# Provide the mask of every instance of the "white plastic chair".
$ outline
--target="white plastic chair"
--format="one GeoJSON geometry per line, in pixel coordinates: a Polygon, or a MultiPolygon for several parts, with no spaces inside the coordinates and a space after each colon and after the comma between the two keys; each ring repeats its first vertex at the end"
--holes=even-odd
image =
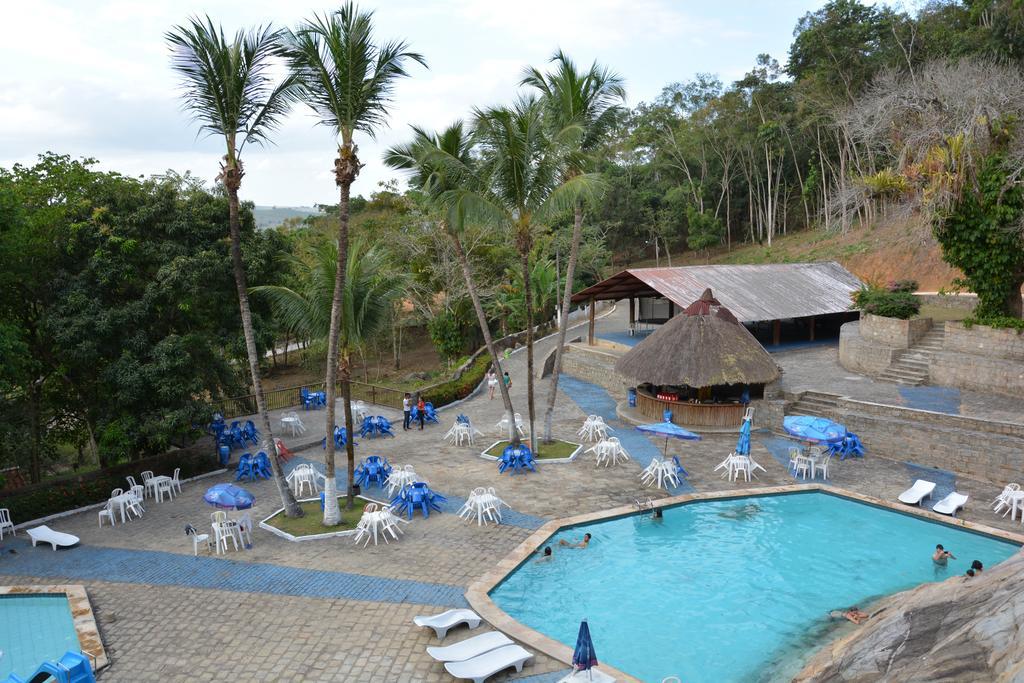
{"type": "Polygon", "coordinates": [[[9,509],[5,508],[0,508],[0,541],[4,537],[5,530],[9,530],[12,535],[16,535],[15,528],[10,516],[9,509]]]}
{"type": "Polygon", "coordinates": [[[155,496],[158,502],[163,502],[163,497],[165,493],[167,494],[169,499],[173,500],[174,496],[174,491],[171,479],[162,479],[157,481],[154,487],[155,491],[155,496]]]}
{"type": "Polygon", "coordinates": [[[790,447],[788,451],[789,457],[789,469],[795,473],[796,473],[796,467],[799,460],[802,456],[801,449],[794,447],[790,447]]]}
{"type": "Polygon", "coordinates": [[[1013,495],[1020,490],[1020,485],[1015,483],[1010,483],[1004,487],[1003,491],[993,500],[993,511],[998,514],[1003,507],[1007,508],[1003,515],[1004,516],[1012,510],[1012,503],[1013,495]]]}
{"type": "Polygon", "coordinates": [[[112,502],[108,500],[106,504],[98,511],[98,524],[102,529],[104,517],[105,518],[109,519],[111,526],[115,526],[116,524],[113,512],[112,502]]]}
{"type": "Polygon", "coordinates": [[[175,492],[181,493],[180,468],[175,468],[172,476],[171,485],[175,492]]]}
{"type": "Polygon", "coordinates": [[[828,471],[829,463],[832,457],[832,454],[824,453],[814,460],[812,475],[812,478],[816,477],[817,473],[820,471],[824,480],[828,478],[828,471]]]}
{"type": "Polygon", "coordinates": [[[209,534],[199,534],[193,525],[188,525],[185,530],[186,536],[192,537],[194,548],[194,556],[198,556],[198,549],[200,544],[203,543],[207,546],[207,551],[212,551],[209,534]]]}
{"type": "Polygon", "coordinates": [[[126,476],[126,480],[128,481],[130,490],[131,489],[133,489],[137,486],[141,486],[140,485],[136,483],[135,477],[131,475],[127,475],[129,476],[126,476]]]}
{"type": "Polygon", "coordinates": [[[246,544],[250,546],[252,545],[252,538],[253,522],[249,512],[245,512],[237,521],[240,537],[244,537],[246,544]]]}
{"type": "Polygon", "coordinates": [[[146,496],[155,496],[155,486],[151,483],[154,476],[152,471],[143,471],[141,474],[146,496]]]}

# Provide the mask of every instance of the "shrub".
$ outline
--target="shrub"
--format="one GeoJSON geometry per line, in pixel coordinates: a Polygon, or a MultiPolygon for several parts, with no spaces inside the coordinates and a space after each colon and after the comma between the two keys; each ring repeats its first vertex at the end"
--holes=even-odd
{"type": "Polygon", "coordinates": [[[974,325],[982,325],[998,329],[1012,329],[1020,333],[1024,332],[1024,319],[1008,316],[987,316],[983,317],[971,316],[962,321],[964,326],[969,329],[974,325]]]}
{"type": "Polygon", "coordinates": [[[864,312],[880,316],[901,319],[909,319],[919,312],[921,304],[920,300],[910,292],[902,291],[891,291],[872,285],[863,287],[853,294],[854,307],[864,312]]]}
{"type": "Polygon", "coordinates": [[[180,467],[183,479],[215,470],[220,467],[212,440],[205,439],[191,447],[167,452],[157,456],[125,463],[101,470],[49,480],[17,490],[4,492],[3,507],[9,508],[14,522],[18,524],[50,515],[105,501],[109,498],[112,488],[127,488],[126,475],[134,475],[138,481],[141,470],[152,470],[156,473],[171,475],[175,467],[180,467]]]}
{"type": "Polygon", "coordinates": [[[891,281],[887,286],[888,291],[892,293],[898,293],[902,292],[909,293],[913,293],[917,291],[919,287],[919,283],[917,281],[910,279],[891,281]]]}
{"type": "Polygon", "coordinates": [[[425,400],[431,401],[436,408],[449,404],[466,397],[480,384],[491,364],[490,356],[483,352],[466,370],[461,376],[422,390],[425,400]]]}

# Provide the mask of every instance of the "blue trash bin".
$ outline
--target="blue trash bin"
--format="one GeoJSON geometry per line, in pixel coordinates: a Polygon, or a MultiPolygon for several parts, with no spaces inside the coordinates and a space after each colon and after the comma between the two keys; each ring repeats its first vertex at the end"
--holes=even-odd
{"type": "Polygon", "coordinates": [[[230,457],[230,450],[229,446],[223,445],[219,447],[219,455],[220,463],[222,467],[227,467],[230,457]]]}
{"type": "Polygon", "coordinates": [[[637,392],[636,388],[628,388],[627,393],[628,399],[628,403],[629,407],[636,407],[637,403],[637,392]]]}

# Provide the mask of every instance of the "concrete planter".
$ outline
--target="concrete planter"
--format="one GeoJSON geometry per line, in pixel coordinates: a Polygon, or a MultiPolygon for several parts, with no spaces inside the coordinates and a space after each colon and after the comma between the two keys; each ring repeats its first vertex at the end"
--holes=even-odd
{"type": "Polygon", "coordinates": [[[859,326],[860,334],[865,340],[876,342],[895,348],[904,349],[911,347],[928,332],[932,325],[932,318],[919,318],[904,320],[862,313],[859,326]]]}
{"type": "MultiPolygon", "coordinates": [[[[331,538],[352,536],[356,533],[355,529],[300,536],[295,536],[279,529],[267,523],[267,521],[279,514],[283,513],[284,507],[278,509],[259,522],[258,526],[267,531],[286,540],[294,542],[301,542],[315,540],[319,540],[331,538]]],[[[389,504],[359,494],[357,497],[366,501],[384,505],[389,504]]],[[[296,502],[302,503],[319,501],[319,497],[313,498],[302,499],[296,502]]]]}
{"type": "MultiPolygon", "coordinates": [[[[584,449],[584,445],[559,439],[573,445],[577,446],[570,456],[563,458],[539,458],[535,459],[536,463],[541,465],[548,464],[553,464],[568,463],[574,461],[584,449]]],[[[489,455],[486,451],[505,441],[504,438],[493,443],[485,449],[479,454],[482,459],[493,461],[498,461],[500,457],[489,455]]]]}

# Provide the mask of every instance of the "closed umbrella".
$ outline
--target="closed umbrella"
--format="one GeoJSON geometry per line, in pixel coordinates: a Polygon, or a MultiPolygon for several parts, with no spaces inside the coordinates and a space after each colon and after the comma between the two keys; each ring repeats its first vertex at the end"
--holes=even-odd
{"type": "Polygon", "coordinates": [[[574,671],[578,671],[589,670],[598,664],[594,647],[586,618],[580,624],[575,650],[574,648],[572,663],[574,671]]]}
{"type": "Polygon", "coordinates": [[[740,435],[736,447],[736,453],[739,455],[749,455],[750,453],[751,424],[750,420],[744,420],[740,430],[740,435]]]}
{"type": "Polygon", "coordinates": [[[239,510],[251,508],[254,503],[254,496],[246,490],[231,484],[217,484],[208,489],[203,497],[207,503],[218,508],[239,510]]]}

